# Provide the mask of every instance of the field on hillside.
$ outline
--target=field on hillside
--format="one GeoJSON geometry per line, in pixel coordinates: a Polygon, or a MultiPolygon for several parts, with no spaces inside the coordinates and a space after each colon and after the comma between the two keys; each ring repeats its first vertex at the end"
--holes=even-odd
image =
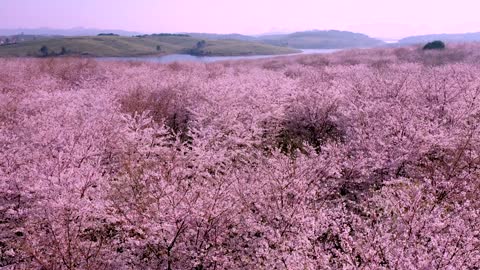
{"type": "MultiPolygon", "coordinates": [[[[67,37],[45,38],[41,40],[27,41],[14,44],[0,45],[0,57],[38,57],[44,55],[40,50],[45,45],[48,49],[49,56],[78,56],[111,57],[119,57],[174,54],[181,54],[188,53],[201,39],[189,37],[173,36],[124,37],[116,36],[98,36],[94,37],[67,37]],[[62,46],[65,50],[62,54],[62,46]]],[[[227,56],[288,54],[298,52],[292,49],[254,42],[235,40],[207,40],[201,53],[206,55],[227,56]]]]}
{"type": "Polygon", "coordinates": [[[426,52],[413,48],[354,50],[327,55],[304,55],[247,61],[157,64],[133,62],[97,62],[91,59],[0,59],[0,269],[440,269],[480,269],[480,44],[460,45],[436,52],[426,52]]]}

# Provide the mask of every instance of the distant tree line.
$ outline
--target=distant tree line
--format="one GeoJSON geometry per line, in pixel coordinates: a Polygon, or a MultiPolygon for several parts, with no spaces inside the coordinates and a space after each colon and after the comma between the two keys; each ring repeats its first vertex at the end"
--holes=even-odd
{"type": "Polygon", "coordinates": [[[193,48],[188,50],[188,54],[196,56],[204,56],[209,54],[209,52],[204,50],[204,49],[206,45],[206,41],[205,40],[201,40],[196,43],[197,44],[193,48]]]}
{"type": "Polygon", "coordinates": [[[145,35],[147,34],[142,35],[138,35],[134,37],[150,37],[167,36],[184,37],[190,37],[190,35],[186,34],[182,34],[166,33],[153,33],[155,34],[145,35]]]}
{"type": "Polygon", "coordinates": [[[112,33],[101,33],[96,36],[120,36],[118,34],[112,33]]]}
{"type": "Polygon", "coordinates": [[[44,45],[39,49],[39,53],[40,52],[42,57],[55,56],[60,56],[68,54],[69,52],[65,47],[61,47],[61,51],[58,53],[54,51],[49,49],[46,45],[44,45]]]}

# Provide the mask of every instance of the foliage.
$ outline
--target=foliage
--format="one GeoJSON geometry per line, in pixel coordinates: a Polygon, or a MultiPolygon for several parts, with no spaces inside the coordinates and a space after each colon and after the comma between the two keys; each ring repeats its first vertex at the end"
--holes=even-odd
{"type": "Polygon", "coordinates": [[[120,36],[118,34],[112,33],[100,33],[96,36],[120,36]]]}
{"type": "Polygon", "coordinates": [[[196,43],[195,47],[194,47],[188,51],[189,54],[197,56],[203,56],[211,54],[209,52],[204,50],[204,47],[205,49],[207,43],[206,42],[205,40],[201,40],[196,43]]]}
{"type": "Polygon", "coordinates": [[[44,56],[44,57],[49,55],[49,50],[47,46],[43,45],[40,49],[39,51],[41,52],[42,56],[44,56]]]}
{"type": "Polygon", "coordinates": [[[423,50],[440,50],[445,49],[445,44],[441,41],[437,41],[430,42],[426,44],[423,48],[423,50]]]}
{"type": "Polygon", "coordinates": [[[0,82],[0,262],[0,269],[13,269],[478,269],[480,264],[480,64],[478,45],[450,48],[445,52],[464,53],[465,58],[446,58],[434,65],[425,59],[430,56],[412,48],[394,49],[354,50],[328,55],[306,55],[249,61],[162,64],[113,62],[66,58],[26,59],[0,59],[0,82]],[[287,143],[279,143],[287,136],[287,143]]]}

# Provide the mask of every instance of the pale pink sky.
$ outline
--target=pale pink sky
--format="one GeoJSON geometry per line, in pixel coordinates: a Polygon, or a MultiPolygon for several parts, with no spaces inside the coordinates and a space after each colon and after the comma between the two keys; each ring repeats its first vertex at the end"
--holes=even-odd
{"type": "Polygon", "coordinates": [[[0,0],[0,28],[33,28],[40,27],[63,28],[82,27],[110,29],[120,29],[150,33],[155,32],[207,32],[256,34],[274,31],[286,32],[316,29],[324,30],[333,29],[361,32],[375,37],[396,38],[409,35],[435,33],[480,32],[480,1],[476,0],[321,0],[242,0],[235,1],[226,0],[0,0]]]}

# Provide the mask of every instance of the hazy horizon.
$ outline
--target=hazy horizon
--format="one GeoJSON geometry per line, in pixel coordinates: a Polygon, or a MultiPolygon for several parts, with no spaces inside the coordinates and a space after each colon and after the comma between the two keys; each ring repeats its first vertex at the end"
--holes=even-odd
{"type": "Polygon", "coordinates": [[[378,0],[355,1],[351,0],[340,0],[335,2],[304,0],[278,2],[271,0],[260,1],[247,0],[241,2],[215,0],[195,1],[191,0],[165,1],[143,0],[117,2],[113,0],[96,1],[92,0],[76,1],[46,0],[42,1],[28,0],[0,0],[0,29],[39,28],[69,29],[78,27],[104,29],[114,29],[146,33],[163,32],[194,32],[227,34],[234,33],[253,35],[275,32],[290,32],[310,30],[340,30],[364,33],[373,37],[388,39],[395,39],[413,35],[476,32],[480,31],[480,21],[476,20],[476,11],[479,4],[469,0],[460,0],[453,3],[427,0],[421,2],[410,0],[389,2],[378,0]]]}

